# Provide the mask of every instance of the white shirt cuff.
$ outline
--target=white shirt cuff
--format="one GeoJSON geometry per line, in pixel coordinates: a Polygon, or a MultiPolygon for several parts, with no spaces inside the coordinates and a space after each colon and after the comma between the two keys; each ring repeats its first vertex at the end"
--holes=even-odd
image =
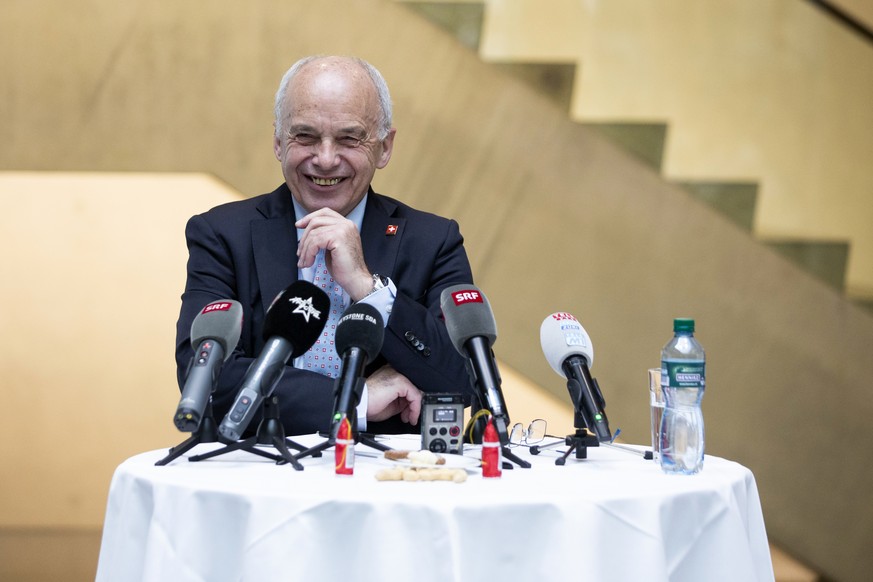
{"type": "Polygon", "coordinates": [[[388,283],[385,287],[366,296],[359,301],[362,303],[366,303],[377,309],[380,313],[383,319],[384,326],[387,327],[389,319],[397,292],[396,286],[390,278],[387,278],[388,283]]]}

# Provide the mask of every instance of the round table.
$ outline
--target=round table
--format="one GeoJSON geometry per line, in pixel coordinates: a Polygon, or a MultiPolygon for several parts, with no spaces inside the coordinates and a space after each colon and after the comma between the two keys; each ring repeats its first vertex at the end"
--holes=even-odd
{"type": "MultiPolygon", "coordinates": [[[[303,457],[303,472],[240,450],[199,462],[188,462],[190,456],[218,447],[203,443],[166,466],[154,465],[168,453],[165,449],[138,454],[122,463],[114,474],[109,495],[97,575],[98,582],[141,581],[404,581],[572,580],[669,582],[772,581],[774,577],[754,474],[740,464],[708,455],[702,472],[694,476],[664,475],[655,462],[643,459],[642,452],[606,446],[588,448],[587,460],[570,457],[564,466],[554,465],[559,452],[551,449],[533,457],[524,447],[513,450],[533,467],[504,470],[500,479],[485,479],[472,464],[465,483],[378,481],[374,474],[393,463],[374,450],[358,443],[354,476],[335,476],[333,448],[319,458],[303,457]]],[[[417,450],[421,443],[418,435],[399,435],[385,441],[394,448],[417,450]]],[[[324,440],[313,435],[294,439],[307,447],[324,440]]],[[[479,448],[466,446],[464,455],[478,459],[479,448]]]]}

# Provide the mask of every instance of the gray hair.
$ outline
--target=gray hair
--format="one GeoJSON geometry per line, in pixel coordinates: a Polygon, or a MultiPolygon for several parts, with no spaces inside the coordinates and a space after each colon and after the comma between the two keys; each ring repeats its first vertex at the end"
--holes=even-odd
{"type": "MultiPolygon", "coordinates": [[[[380,141],[386,138],[392,126],[392,102],[387,84],[383,76],[374,66],[362,59],[355,57],[345,57],[365,70],[370,78],[377,93],[380,109],[380,113],[378,121],[378,137],[380,141]]],[[[282,109],[287,90],[292,80],[303,67],[312,62],[326,57],[319,55],[315,55],[302,58],[292,65],[284,75],[275,96],[274,112],[275,122],[275,135],[281,138],[282,128],[282,109]]]]}

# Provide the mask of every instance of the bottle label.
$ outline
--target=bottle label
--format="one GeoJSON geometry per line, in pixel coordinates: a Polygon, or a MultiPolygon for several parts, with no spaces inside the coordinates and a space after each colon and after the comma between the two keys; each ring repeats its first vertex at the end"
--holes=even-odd
{"type": "Polygon", "coordinates": [[[680,362],[664,361],[662,364],[662,387],[689,388],[705,389],[705,361],[680,362]]]}

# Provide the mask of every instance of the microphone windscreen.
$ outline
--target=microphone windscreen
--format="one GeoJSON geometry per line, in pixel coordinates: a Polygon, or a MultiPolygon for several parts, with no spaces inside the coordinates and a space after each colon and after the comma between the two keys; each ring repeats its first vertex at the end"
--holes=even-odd
{"type": "Polygon", "coordinates": [[[225,361],[229,358],[241,335],[243,319],[243,308],[239,302],[227,299],[223,299],[207,304],[193,320],[190,333],[192,347],[196,350],[203,341],[212,339],[221,345],[225,361]]]}
{"type": "Polygon", "coordinates": [[[274,337],[284,338],[292,344],[291,358],[299,357],[313,345],[325,326],[330,308],[330,299],[324,291],[307,281],[297,280],[278,295],[268,309],[265,318],[263,330],[263,337],[265,342],[274,337]]]}
{"type": "Polygon", "coordinates": [[[562,367],[565,360],[572,355],[582,356],[590,368],[593,363],[593,347],[589,336],[581,324],[573,315],[563,312],[556,312],[546,317],[542,323],[540,331],[541,346],[545,357],[554,371],[561,376],[565,377],[562,367]]]}
{"type": "Polygon", "coordinates": [[[367,364],[374,359],[381,350],[384,338],[384,321],[379,311],[374,307],[366,303],[357,303],[350,306],[341,317],[337,325],[335,336],[337,353],[341,355],[351,348],[358,347],[366,354],[367,364]]]}
{"type": "Polygon", "coordinates": [[[496,340],[497,334],[496,323],[489,303],[487,299],[478,288],[471,284],[461,284],[448,287],[442,291],[440,303],[449,337],[457,351],[462,355],[467,356],[464,346],[470,338],[482,336],[487,339],[490,348],[496,340]]]}

